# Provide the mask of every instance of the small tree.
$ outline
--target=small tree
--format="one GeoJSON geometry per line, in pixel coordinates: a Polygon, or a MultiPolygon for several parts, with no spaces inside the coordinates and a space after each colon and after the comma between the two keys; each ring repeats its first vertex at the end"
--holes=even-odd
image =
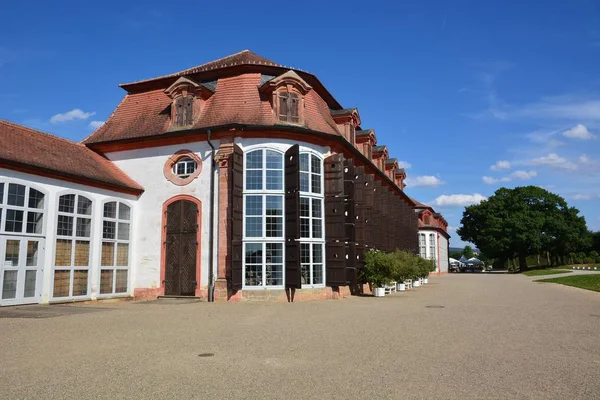
{"type": "Polygon", "coordinates": [[[365,255],[365,265],[361,270],[361,277],[365,282],[369,282],[376,287],[383,287],[384,285],[392,280],[392,258],[390,255],[378,250],[369,250],[365,255]]]}
{"type": "Polygon", "coordinates": [[[593,263],[596,263],[600,262],[600,256],[598,252],[594,250],[592,251],[591,251],[589,255],[592,260],[593,263]]]}
{"type": "Polygon", "coordinates": [[[466,245],[463,251],[463,255],[468,259],[469,259],[474,257],[474,253],[472,247],[468,245],[466,245]]]}
{"type": "Polygon", "coordinates": [[[414,274],[412,264],[414,264],[415,258],[416,256],[411,253],[405,251],[401,251],[397,249],[391,254],[392,264],[392,276],[395,281],[401,283],[409,279],[411,279],[414,274]]]}

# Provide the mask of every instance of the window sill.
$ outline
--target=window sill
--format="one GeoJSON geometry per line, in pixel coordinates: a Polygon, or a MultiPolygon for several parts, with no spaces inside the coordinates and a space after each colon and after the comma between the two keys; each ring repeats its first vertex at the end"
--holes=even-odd
{"type": "Polygon", "coordinates": [[[282,290],[286,288],[283,286],[243,286],[242,289],[243,290],[259,291],[263,290],[282,290]]]}

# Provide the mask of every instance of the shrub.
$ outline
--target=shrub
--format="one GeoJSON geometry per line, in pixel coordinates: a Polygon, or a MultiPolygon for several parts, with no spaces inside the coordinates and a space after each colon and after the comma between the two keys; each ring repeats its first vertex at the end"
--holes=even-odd
{"type": "Polygon", "coordinates": [[[392,258],[389,253],[376,250],[369,250],[365,255],[365,265],[361,270],[361,277],[365,282],[369,282],[376,287],[381,287],[392,280],[392,265],[393,263],[392,258]]]}
{"type": "Polygon", "coordinates": [[[414,266],[415,256],[411,253],[407,252],[396,249],[393,253],[390,254],[392,263],[392,278],[397,282],[404,282],[405,280],[412,279],[414,275],[414,271],[413,264],[414,266]]]}
{"type": "Polygon", "coordinates": [[[595,263],[600,262],[600,256],[598,252],[594,250],[589,253],[590,258],[594,261],[591,262],[595,263]]]}

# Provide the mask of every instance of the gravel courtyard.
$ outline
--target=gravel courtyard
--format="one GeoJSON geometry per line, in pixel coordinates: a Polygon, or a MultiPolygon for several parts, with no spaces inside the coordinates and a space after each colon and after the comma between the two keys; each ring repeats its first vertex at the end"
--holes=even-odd
{"type": "Polygon", "coordinates": [[[600,294],[560,285],[533,283],[531,277],[495,274],[462,274],[431,278],[428,286],[382,298],[358,297],[335,301],[225,304],[167,300],[79,306],[38,306],[0,309],[1,399],[21,399],[142,398],[147,399],[210,398],[231,399],[335,398],[340,399],[403,398],[430,399],[600,399],[600,294]]]}

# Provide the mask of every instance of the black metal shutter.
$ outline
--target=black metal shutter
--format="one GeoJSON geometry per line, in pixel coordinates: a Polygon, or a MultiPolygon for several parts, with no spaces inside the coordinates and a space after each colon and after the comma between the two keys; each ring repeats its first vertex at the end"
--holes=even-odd
{"type": "Polygon", "coordinates": [[[285,286],[288,288],[301,288],[300,245],[299,241],[300,237],[300,230],[299,217],[300,185],[299,146],[294,144],[285,154],[285,247],[285,286]]]}
{"type": "Polygon", "coordinates": [[[324,160],[325,184],[326,254],[326,284],[329,286],[346,286],[345,238],[344,193],[344,159],[342,154],[334,154],[324,160]]]}
{"type": "Polygon", "coordinates": [[[230,280],[232,290],[241,290],[243,279],[243,246],[242,242],[243,234],[243,159],[243,150],[236,144],[232,155],[231,180],[230,178],[231,189],[231,196],[230,200],[231,210],[231,271],[230,280]]]}

